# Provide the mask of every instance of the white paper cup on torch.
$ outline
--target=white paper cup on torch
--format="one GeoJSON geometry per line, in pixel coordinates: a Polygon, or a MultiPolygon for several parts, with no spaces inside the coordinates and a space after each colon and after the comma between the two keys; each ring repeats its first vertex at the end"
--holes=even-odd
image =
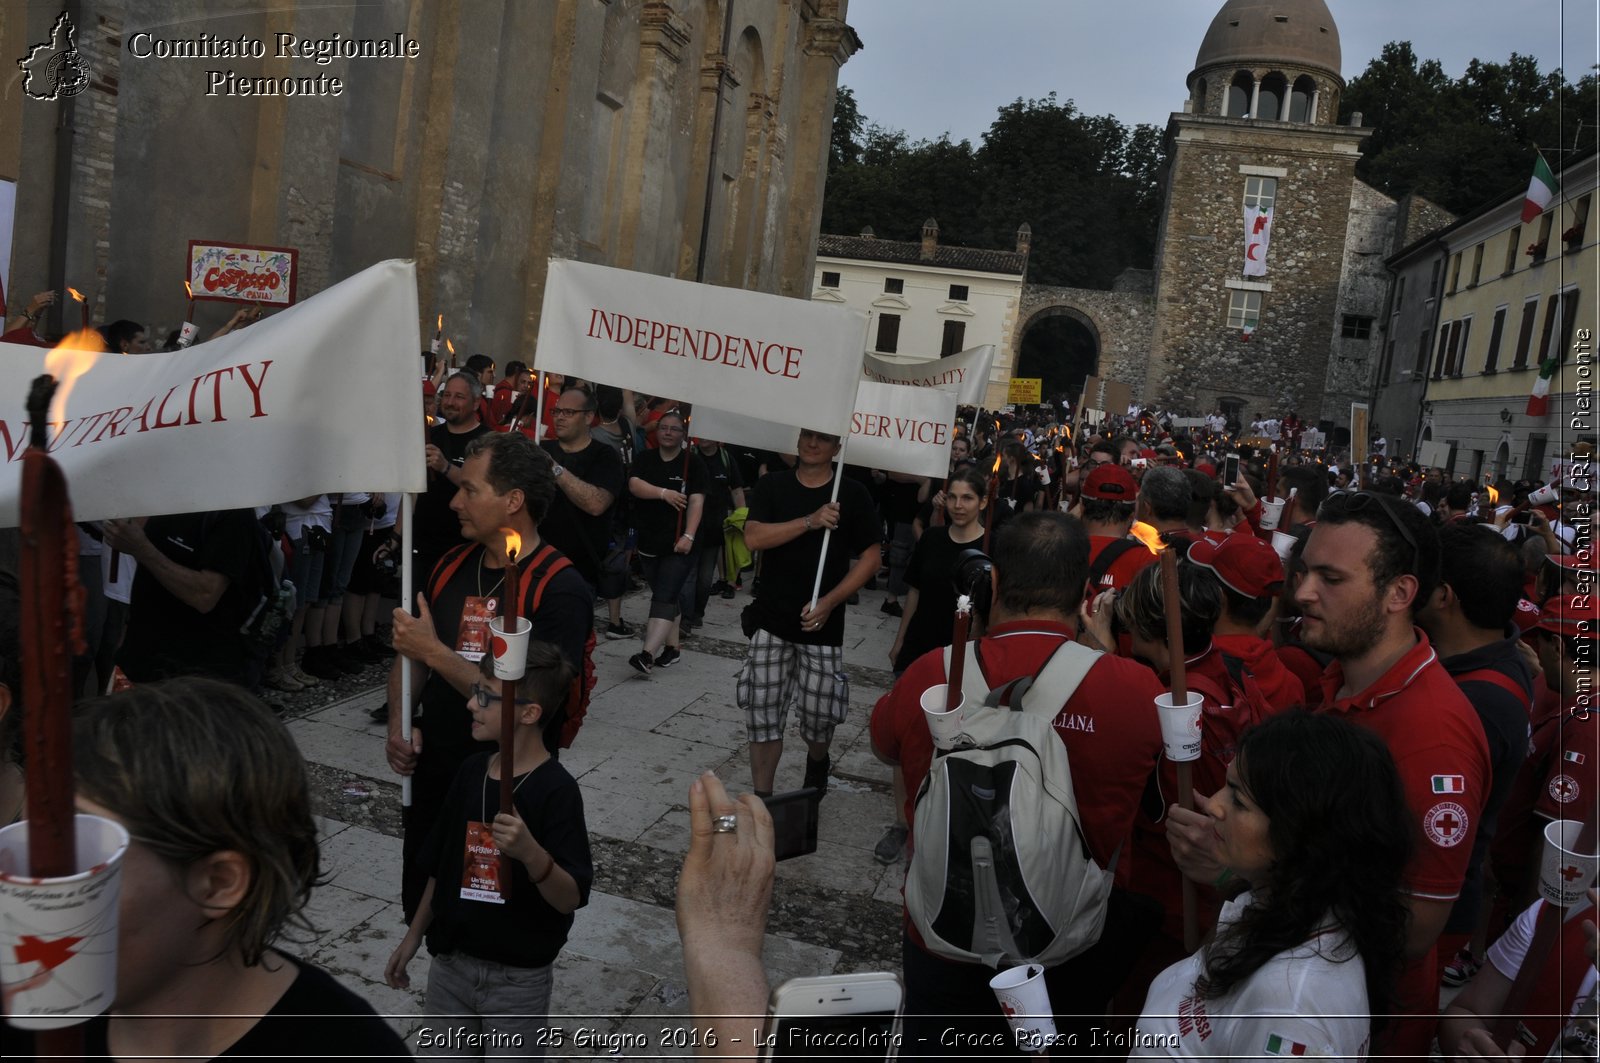
{"type": "Polygon", "coordinates": [[[1039,964],[1025,964],[1002,971],[993,977],[989,983],[1012,1030],[1018,1048],[1026,1052],[1042,1052],[1051,1046],[1057,1033],[1043,967],[1039,964]]]}
{"type": "Polygon", "coordinates": [[[1271,533],[1271,544],[1281,560],[1288,561],[1297,542],[1295,536],[1274,529],[1271,533]]]}
{"type": "Polygon", "coordinates": [[[948,750],[954,747],[963,730],[964,722],[964,697],[959,700],[956,709],[946,711],[948,684],[939,684],[926,689],[921,696],[921,705],[936,748],[948,750]]]}
{"type": "Polygon", "coordinates": [[[493,671],[495,678],[515,680],[521,679],[525,674],[527,653],[531,630],[531,620],[521,617],[517,618],[517,629],[508,634],[503,627],[505,618],[496,616],[492,619],[490,625],[493,671]]]}
{"type": "Polygon", "coordinates": [[[120,864],[129,843],[129,835],[121,825],[99,816],[76,815],[76,866],[86,870],[60,878],[35,878],[27,875],[29,822],[25,820],[0,829],[0,977],[6,988],[7,1022],[24,1029],[51,1029],[75,1025],[110,1008],[116,991],[120,864]]]}
{"type": "Polygon", "coordinates": [[[1560,499],[1560,489],[1557,484],[1552,483],[1543,486],[1530,493],[1528,497],[1528,503],[1534,507],[1554,504],[1560,499]]]}
{"type": "Polygon", "coordinates": [[[1203,702],[1202,694],[1192,691],[1186,692],[1186,701],[1181,704],[1175,701],[1173,692],[1169,691],[1156,696],[1155,700],[1167,759],[1176,762],[1189,762],[1199,759],[1201,748],[1201,718],[1203,702]]]}
{"type": "Polygon", "coordinates": [[[1283,511],[1287,503],[1287,499],[1269,498],[1260,499],[1262,514],[1260,524],[1261,530],[1275,530],[1279,525],[1283,511]]]}
{"type": "Polygon", "coordinates": [[[185,321],[181,327],[178,343],[179,348],[185,348],[193,344],[198,333],[198,327],[192,322],[185,321]]]}
{"type": "Polygon", "coordinates": [[[1586,891],[1594,882],[1600,866],[1600,854],[1576,852],[1576,847],[1583,824],[1575,820],[1557,820],[1546,825],[1544,832],[1545,841],[1540,870],[1540,885],[1542,894],[1549,903],[1565,908],[1583,903],[1586,891]]]}

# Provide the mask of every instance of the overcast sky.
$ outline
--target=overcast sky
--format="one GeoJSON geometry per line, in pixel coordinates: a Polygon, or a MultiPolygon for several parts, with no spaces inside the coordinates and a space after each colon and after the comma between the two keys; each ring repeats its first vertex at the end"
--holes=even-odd
{"type": "MultiPolygon", "coordinates": [[[[840,82],[854,90],[861,113],[871,122],[905,131],[914,139],[933,139],[944,134],[978,143],[1000,107],[1020,97],[1041,98],[1053,91],[1089,114],[1112,114],[1127,125],[1143,122],[1164,127],[1169,113],[1181,108],[1198,48],[1221,0],[850,0],[847,17],[866,45],[841,70],[840,82]]],[[[1599,56],[1596,0],[1327,0],[1340,34],[1345,80],[1360,74],[1388,41],[1410,40],[1419,59],[1437,58],[1451,77],[1462,75],[1469,60],[1504,61],[1513,51],[1536,56],[1542,72],[1561,66],[1573,81],[1588,72],[1599,56]]]]}

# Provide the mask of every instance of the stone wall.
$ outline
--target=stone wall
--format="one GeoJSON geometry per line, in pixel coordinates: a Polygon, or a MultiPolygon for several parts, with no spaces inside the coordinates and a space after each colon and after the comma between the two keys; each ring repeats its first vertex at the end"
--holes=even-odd
{"type": "MultiPolygon", "coordinates": [[[[724,2],[712,0],[383,0],[347,6],[267,5],[201,0],[78,0],[75,18],[97,82],[76,100],[72,186],[56,182],[51,162],[59,104],[26,101],[0,134],[0,164],[11,158],[20,184],[13,289],[31,291],[72,283],[97,300],[95,321],[127,316],[164,329],[182,320],[185,252],[191,238],[290,247],[300,252],[298,294],[303,298],[386,257],[415,258],[423,320],[442,313],[459,352],[526,358],[535,344],[547,259],[558,256],[793,295],[809,293],[838,70],[860,43],[845,23],[846,0],[735,0],[726,44],[724,2]],[[279,31],[314,40],[414,38],[421,46],[416,59],[278,59],[273,53],[279,31]],[[207,96],[207,70],[221,68],[245,78],[336,76],[345,84],[341,96],[207,96]],[[266,44],[263,58],[134,58],[126,41],[140,30],[165,39],[245,38],[266,44]],[[49,268],[56,196],[68,196],[65,277],[49,268]]],[[[0,27],[10,54],[22,55],[28,38],[46,38],[57,9],[7,5],[0,27]]],[[[202,302],[197,322],[207,331],[226,319],[232,307],[202,302]]]]}
{"type": "Polygon", "coordinates": [[[1146,386],[1147,359],[1154,323],[1154,300],[1148,292],[1090,290],[1029,284],[1024,286],[1008,364],[1014,368],[1020,355],[1022,340],[1029,327],[1051,316],[1067,316],[1084,325],[1095,338],[1098,352],[1096,374],[1104,380],[1117,380],[1129,384],[1137,396],[1146,386]]]}
{"type": "Polygon", "coordinates": [[[1304,415],[1323,410],[1330,336],[1344,267],[1354,165],[1365,130],[1344,127],[1259,123],[1208,116],[1175,115],[1168,129],[1169,161],[1155,295],[1156,324],[1143,397],[1164,407],[1198,414],[1216,409],[1220,398],[1239,399],[1245,419],[1294,410],[1304,415]],[[1250,172],[1277,177],[1278,181],[1266,277],[1243,278],[1243,197],[1250,172]],[[1260,290],[1260,324],[1247,342],[1240,328],[1227,326],[1231,290],[1260,290]]]}
{"type": "Polygon", "coordinates": [[[1382,319],[1391,278],[1385,262],[1395,234],[1396,202],[1360,181],[1353,181],[1345,242],[1341,286],[1331,328],[1331,343],[1321,411],[1306,410],[1301,413],[1346,425],[1350,402],[1369,402],[1386,332],[1382,319]],[[1345,337],[1343,328],[1346,318],[1368,319],[1367,337],[1345,337]]]}

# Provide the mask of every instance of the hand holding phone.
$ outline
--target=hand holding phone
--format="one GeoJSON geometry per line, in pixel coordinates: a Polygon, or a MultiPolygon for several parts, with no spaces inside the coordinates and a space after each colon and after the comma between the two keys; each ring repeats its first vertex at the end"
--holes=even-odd
{"type": "Polygon", "coordinates": [[[897,1025],[904,992],[900,978],[889,971],[794,978],[773,989],[762,1053],[763,1058],[814,1058],[890,1059],[895,1055],[902,1038],[897,1025]]]}

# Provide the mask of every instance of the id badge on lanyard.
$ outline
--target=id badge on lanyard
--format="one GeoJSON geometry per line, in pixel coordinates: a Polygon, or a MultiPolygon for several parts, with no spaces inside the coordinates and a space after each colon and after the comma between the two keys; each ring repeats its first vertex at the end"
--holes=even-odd
{"type": "Polygon", "coordinates": [[[498,598],[469,595],[464,598],[455,648],[455,652],[468,661],[478,662],[488,653],[490,633],[489,628],[490,620],[497,615],[498,598]]]}
{"type": "Polygon", "coordinates": [[[501,904],[506,902],[501,886],[501,867],[500,852],[494,841],[491,824],[479,821],[467,821],[465,834],[463,868],[460,897],[464,900],[501,904]]]}

